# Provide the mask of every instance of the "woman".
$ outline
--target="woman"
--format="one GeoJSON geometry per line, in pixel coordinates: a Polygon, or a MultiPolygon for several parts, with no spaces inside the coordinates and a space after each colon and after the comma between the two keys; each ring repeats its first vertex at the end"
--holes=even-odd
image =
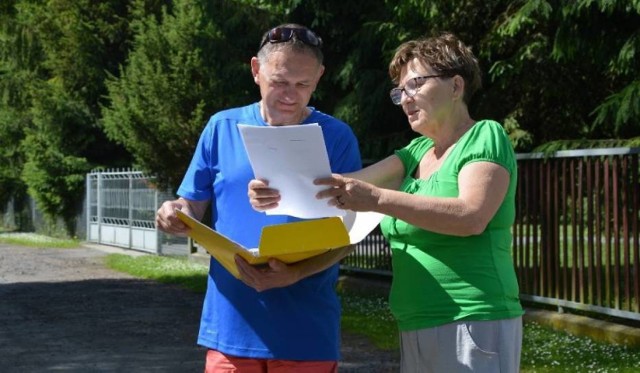
{"type": "MultiPolygon", "coordinates": [[[[522,334],[522,310],[519,300],[519,292],[511,255],[511,226],[514,220],[517,171],[513,149],[501,125],[491,120],[473,121],[468,111],[469,100],[480,87],[480,71],[477,60],[468,47],[450,33],[439,36],[406,42],[398,48],[389,66],[390,77],[399,86],[391,90],[391,100],[403,109],[413,130],[421,135],[395,154],[361,171],[315,181],[331,188],[319,193],[317,198],[330,198],[329,204],[356,211],[374,211],[387,215],[380,226],[392,249],[393,281],[390,296],[390,307],[397,321],[401,335],[402,372],[518,372],[522,334]]],[[[265,210],[277,204],[279,196],[263,182],[252,181],[249,194],[254,209],[265,210]]]]}

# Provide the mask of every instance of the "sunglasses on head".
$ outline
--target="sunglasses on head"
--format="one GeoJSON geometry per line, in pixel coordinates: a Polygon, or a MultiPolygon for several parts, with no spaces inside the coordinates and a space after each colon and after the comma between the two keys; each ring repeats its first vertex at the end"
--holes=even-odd
{"type": "Polygon", "coordinates": [[[295,36],[296,39],[306,44],[314,47],[321,48],[322,44],[322,39],[310,30],[305,28],[277,27],[270,30],[261,44],[259,50],[267,43],[280,43],[289,41],[295,36]]]}

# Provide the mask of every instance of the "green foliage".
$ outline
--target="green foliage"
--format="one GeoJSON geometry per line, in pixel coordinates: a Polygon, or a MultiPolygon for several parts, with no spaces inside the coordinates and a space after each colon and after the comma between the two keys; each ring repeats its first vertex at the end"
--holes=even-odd
{"type": "Polygon", "coordinates": [[[622,134],[630,136],[639,134],[637,130],[640,125],[635,125],[640,119],[640,79],[636,79],[623,88],[619,91],[606,98],[594,111],[596,117],[593,124],[594,128],[600,126],[605,126],[609,123],[612,124],[616,132],[622,134]]]}
{"type": "MultiPolygon", "coordinates": [[[[489,74],[492,84],[482,98],[484,107],[500,105],[520,114],[514,117],[523,129],[532,135],[531,147],[554,140],[617,138],[636,137],[640,132],[640,103],[637,92],[640,57],[638,53],[638,26],[640,19],[637,4],[632,5],[627,1],[605,1],[583,0],[562,3],[538,0],[513,2],[498,19],[499,23],[485,35],[481,56],[491,64],[489,74]]],[[[493,114],[498,120],[504,116],[493,114]]]]}
{"type": "Polygon", "coordinates": [[[269,27],[282,22],[298,22],[312,27],[323,37],[326,71],[310,104],[347,122],[355,129],[365,159],[381,159],[414,138],[402,109],[391,104],[387,93],[392,86],[386,68],[398,45],[407,40],[448,30],[457,34],[479,55],[484,86],[470,106],[474,119],[492,118],[502,122],[518,152],[527,152],[548,142],[547,149],[604,144],[636,144],[640,134],[640,0],[580,0],[564,2],[547,0],[418,0],[380,1],[290,0],[276,3],[262,0],[207,1],[165,0],[112,0],[96,2],[89,0],[5,0],[0,7],[0,203],[13,193],[37,192],[39,203],[51,202],[44,210],[59,214],[75,203],[65,199],[80,191],[74,184],[86,168],[136,166],[158,177],[161,185],[175,188],[182,177],[200,133],[211,113],[255,101],[259,96],[248,67],[262,33],[269,27]]]}
{"type": "Polygon", "coordinates": [[[246,103],[250,99],[255,98],[254,87],[249,68],[249,61],[256,48],[256,42],[260,37],[259,31],[251,25],[252,14],[256,11],[226,1],[174,1],[172,10],[165,9],[159,18],[149,17],[136,21],[131,25],[136,32],[128,62],[121,70],[119,77],[112,76],[107,83],[110,105],[103,108],[104,129],[110,138],[124,145],[134,157],[138,166],[156,175],[160,184],[164,186],[175,186],[181,179],[188,164],[199,135],[210,115],[221,109],[246,103]]]}
{"type": "Polygon", "coordinates": [[[19,148],[20,141],[22,137],[22,131],[20,118],[12,108],[6,108],[0,111],[0,164],[4,166],[0,168],[0,211],[2,211],[12,197],[21,195],[26,189],[20,178],[20,173],[23,163],[22,154],[19,148]]]}
{"type": "Polygon", "coordinates": [[[37,59],[35,49],[30,41],[29,34],[23,31],[15,19],[16,14],[14,1],[5,1],[0,6],[0,212],[4,209],[11,197],[21,199],[26,192],[26,187],[20,177],[21,172],[24,162],[24,156],[20,148],[20,143],[24,137],[23,129],[30,123],[26,110],[27,104],[27,95],[24,88],[32,77],[28,72],[21,70],[21,66],[33,66],[37,59]]]}
{"type": "Polygon", "coordinates": [[[42,87],[38,93],[32,109],[33,121],[33,127],[26,129],[26,136],[22,144],[26,156],[26,160],[22,174],[22,178],[28,186],[29,193],[36,201],[47,217],[52,220],[59,216],[63,218],[66,224],[67,233],[73,236],[78,205],[81,201],[76,197],[83,194],[85,174],[90,170],[90,166],[86,159],[72,155],[73,149],[82,145],[81,140],[72,135],[87,121],[88,114],[83,105],[67,97],[60,87],[52,86],[42,87]]]}
{"type": "Polygon", "coordinates": [[[60,217],[64,219],[68,235],[73,234],[74,220],[81,201],[77,196],[82,196],[84,174],[94,165],[129,165],[128,156],[122,148],[107,140],[99,124],[99,104],[105,93],[104,81],[108,71],[116,72],[118,64],[125,58],[129,23],[128,0],[114,0],[106,2],[56,0],[47,1],[46,6],[35,0],[17,0],[2,4],[4,9],[0,31],[0,95],[0,133],[11,135],[7,139],[13,146],[0,152],[0,159],[11,159],[11,179],[5,176],[3,186],[20,192],[27,188],[51,222],[60,217]]]}
{"type": "MultiPolygon", "coordinates": [[[[429,1],[421,0],[404,0],[406,1],[358,2],[347,5],[324,1],[322,6],[326,9],[341,9],[353,7],[360,11],[353,11],[349,17],[337,11],[327,28],[337,37],[329,39],[328,47],[340,52],[333,59],[335,67],[327,66],[327,73],[331,81],[337,85],[331,91],[339,96],[328,102],[323,101],[329,110],[352,125],[361,143],[363,157],[371,159],[379,159],[390,154],[416,135],[408,127],[405,114],[390,102],[388,92],[393,87],[388,75],[387,67],[398,45],[410,39],[438,34],[443,31],[455,32],[479,54],[485,34],[494,27],[496,17],[505,11],[507,2],[501,1],[486,2],[480,1],[456,0],[429,1]],[[330,24],[341,24],[340,28],[331,27],[330,24]],[[340,19],[350,19],[341,23],[340,19]]],[[[501,120],[518,109],[476,100],[481,104],[472,106],[472,113],[479,112],[480,116],[501,120]]]]}
{"type": "Polygon", "coordinates": [[[532,137],[530,133],[522,129],[520,126],[516,118],[515,120],[516,114],[508,116],[504,120],[504,126],[505,130],[508,134],[511,142],[516,149],[529,148],[532,142],[532,137]]]}
{"type": "MultiPolygon", "coordinates": [[[[37,2],[24,0],[18,5],[19,12],[18,17],[33,34],[41,50],[43,60],[38,64],[37,78],[28,85],[32,100],[36,100],[47,95],[36,94],[44,85],[53,83],[68,97],[74,101],[71,106],[85,106],[80,109],[87,113],[83,122],[77,124],[69,139],[79,145],[72,150],[70,155],[86,158],[88,162],[109,167],[129,165],[130,159],[122,148],[107,140],[99,125],[100,103],[106,92],[104,80],[109,72],[116,72],[119,63],[124,60],[129,36],[128,0],[112,0],[108,2],[57,0],[49,1],[49,7],[43,7],[37,2]]],[[[30,106],[38,106],[33,101],[30,106]]]]}

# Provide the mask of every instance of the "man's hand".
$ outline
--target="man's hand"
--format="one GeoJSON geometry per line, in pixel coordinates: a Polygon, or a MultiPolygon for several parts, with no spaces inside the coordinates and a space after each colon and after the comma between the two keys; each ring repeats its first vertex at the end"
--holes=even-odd
{"type": "Polygon", "coordinates": [[[158,210],[156,214],[156,224],[157,228],[167,233],[179,236],[186,236],[189,229],[177,216],[174,210],[178,209],[197,220],[201,220],[209,204],[209,200],[198,201],[188,200],[183,198],[179,198],[171,201],[165,201],[158,210]]]}
{"type": "Polygon", "coordinates": [[[248,185],[248,195],[250,203],[254,209],[254,210],[262,212],[277,207],[281,198],[278,190],[274,189],[268,187],[268,181],[264,180],[252,179],[248,185]]]}
{"type": "Polygon", "coordinates": [[[275,259],[269,259],[267,265],[263,266],[252,266],[237,254],[235,260],[237,266],[241,277],[240,278],[246,285],[253,288],[259,292],[275,288],[285,287],[293,284],[300,280],[300,276],[294,266],[290,266],[285,263],[275,259]]]}
{"type": "Polygon", "coordinates": [[[172,201],[165,201],[156,213],[156,227],[164,232],[178,236],[186,236],[188,228],[177,216],[175,212],[176,209],[182,210],[184,206],[177,199],[172,201]]]}

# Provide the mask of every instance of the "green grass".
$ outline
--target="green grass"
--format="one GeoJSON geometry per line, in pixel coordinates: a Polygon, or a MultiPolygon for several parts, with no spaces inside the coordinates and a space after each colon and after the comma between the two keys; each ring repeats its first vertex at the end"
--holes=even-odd
{"type": "Polygon", "coordinates": [[[523,347],[521,368],[523,373],[570,372],[580,373],[585,372],[640,372],[640,349],[597,342],[585,337],[577,337],[568,333],[556,331],[532,322],[526,322],[524,329],[523,347]]]}
{"type": "Polygon", "coordinates": [[[79,247],[80,243],[78,240],[72,239],[62,239],[54,238],[49,236],[32,233],[24,233],[0,232],[0,243],[18,245],[30,247],[62,248],[75,248],[79,247]]]}
{"type": "MultiPolygon", "coordinates": [[[[571,372],[579,373],[588,372],[640,372],[640,349],[623,346],[597,342],[585,337],[578,337],[565,332],[557,331],[542,325],[532,322],[525,322],[523,333],[523,346],[521,360],[521,373],[532,373],[571,372]]],[[[343,314],[342,325],[344,330],[365,335],[370,338],[377,347],[388,349],[398,349],[397,327],[389,311],[388,303],[384,297],[378,296],[370,296],[342,292],[341,296],[343,300],[343,314]]]]}
{"type": "Polygon", "coordinates": [[[398,331],[397,326],[389,309],[387,300],[383,297],[377,296],[368,296],[346,291],[339,291],[343,309],[341,322],[342,328],[346,331],[367,336],[377,347],[384,349],[397,349],[399,345],[398,331]]]}
{"type": "MultiPolygon", "coordinates": [[[[564,332],[560,332],[532,322],[526,322],[524,328],[523,347],[521,363],[521,372],[526,373],[571,372],[640,372],[640,350],[622,346],[596,342],[586,337],[578,337],[564,332]]],[[[396,324],[389,310],[386,297],[363,294],[342,290],[338,292],[342,300],[343,311],[342,326],[344,331],[365,335],[378,347],[384,349],[398,349],[398,336],[396,324]]],[[[108,264],[111,268],[138,276],[165,282],[176,283],[195,291],[204,291],[206,279],[207,267],[203,265],[176,258],[148,256],[132,257],[124,255],[113,254],[108,256],[108,264]]]]}
{"type": "Polygon", "coordinates": [[[109,254],[106,259],[106,263],[108,267],[138,277],[155,280],[164,283],[173,284],[177,284],[195,292],[204,292],[206,288],[208,270],[208,266],[182,258],[156,256],[148,255],[133,257],[122,254],[109,254]]]}

